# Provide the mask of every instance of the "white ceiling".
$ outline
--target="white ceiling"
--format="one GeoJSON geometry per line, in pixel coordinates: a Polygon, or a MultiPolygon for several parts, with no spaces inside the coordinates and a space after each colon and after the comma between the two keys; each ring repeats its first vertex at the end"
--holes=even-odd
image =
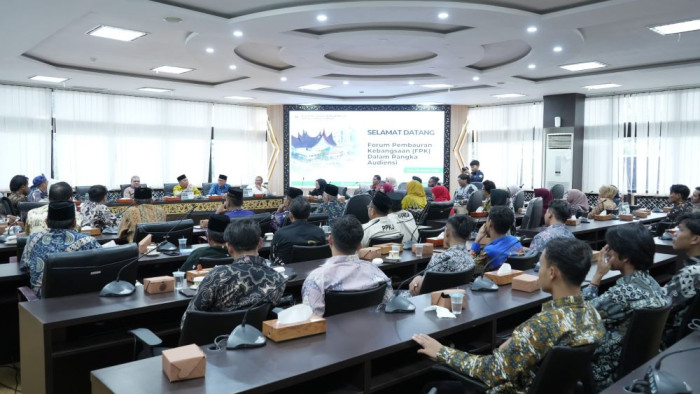
{"type": "Polygon", "coordinates": [[[447,1],[308,1],[257,0],[253,1],[190,0],[5,0],[0,18],[0,81],[7,83],[233,103],[224,96],[246,96],[254,98],[245,104],[412,104],[424,102],[471,105],[542,99],[543,94],[586,93],[585,84],[618,83],[622,87],[594,94],[647,90],[700,85],[700,31],[665,37],[649,31],[648,26],[700,18],[700,0],[622,0],[600,1],[555,0],[447,1]],[[149,35],[128,43],[93,37],[84,34],[101,24],[144,31],[149,35]],[[593,60],[609,64],[606,69],[575,73],[560,69],[560,65],[593,60]],[[149,70],[162,64],[196,69],[183,75],[157,74],[149,70]],[[71,78],[63,84],[36,84],[27,78],[39,75],[71,78]],[[157,96],[138,91],[142,87],[172,88],[172,92],[157,96]],[[299,87],[315,82],[332,86],[320,91],[302,91],[299,87]],[[495,99],[493,94],[520,93],[527,97],[517,99],[495,99]],[[421,84],[453,84],[453,89],[425,88],[421,84]],[[164,22],[165,16],[182,18],[180,23],[164,22]],[[438,12],[448,12],[448,19],[437,19],[438,12]],[[527,26],[538,26],[535,34],[526,32],[527,26]],[[315,18],[321,13],[329,18],[323,23],[315,18]],[[231,34],[237,29],[244,33],[239,39],[231,34]],[[551,50],[557,45],[564,49],[558,54],[551,50]],[[215,49],[213,54],[206,53],[207,46],[215,49]]]}

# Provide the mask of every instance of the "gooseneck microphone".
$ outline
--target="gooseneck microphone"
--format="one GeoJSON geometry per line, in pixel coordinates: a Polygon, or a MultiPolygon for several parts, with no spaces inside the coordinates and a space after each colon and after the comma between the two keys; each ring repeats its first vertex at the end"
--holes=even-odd
{"type": "MultiPolygon", "coordinates": [[[[394,294],[390,300],[386,303],[385,308],[385,313],[411,313],[415,312],[415,306],[408,298],[394,294]]],[[[397,288],[397,291],[399,291],[403,285],[414,278],[423,274],[428,271],[428,266],[426,268],[413,275],[401,282],[397,288]]],[[[442,261],[434,267],[432,267],[433,269],[442,265],[448,263],[448,261],[442,261]]]]}
{"type": "MultiPolygon", "coordinates": [[[[132,294],[135,290],[135,286],[127,281],[120,280],[120,276],[125,269],[138,262],[144,257],[157,250],[154,248],[146,253],[134,259],[121,267],[117,274],[116,280],[111,282],[104,286],[100,292],[100,297],[117,297],[126,296],[132,294]]],[[[136,246],[135,244],[132,245],[136,246]]]]}
{"type": "Polygon", "coordinates": [[[172,243],[171,244],[168,240],[170,233],[181,224],[183,220],[187,219],[193,212],[197,208],[194,205],[175,225],[171,227],[169,231],[163,236],[163,241],[159,243],[156,249],[160,252],[172,253],[178,250],[178,247],[172,243]]]}

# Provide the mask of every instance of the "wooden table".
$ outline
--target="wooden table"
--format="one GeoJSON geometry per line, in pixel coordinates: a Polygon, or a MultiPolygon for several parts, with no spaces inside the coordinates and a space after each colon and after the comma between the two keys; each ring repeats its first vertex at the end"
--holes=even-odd
{"type": "MultiPolygon", "coordinates": [[[[153,205],[159,206],[165,210],[167,216],[167,220],[176,220],[182,217],[193,208],[195,209],[191,216],[197,223],[201,219],[206,219],[226,200],[211,200],[205,198],[201,199],[170,201],[154,201],[153,205]]],[[[255,213],[270,212],[276,211],[283,202],[283,197],[270,196],[261,198],[247,197],[243,199],[243,209],[254,211],[255,213]]],[[[110,202],[106,204],[111,211],[116,214],[124,211],[133,204],[129,203],[110,202]]]]}

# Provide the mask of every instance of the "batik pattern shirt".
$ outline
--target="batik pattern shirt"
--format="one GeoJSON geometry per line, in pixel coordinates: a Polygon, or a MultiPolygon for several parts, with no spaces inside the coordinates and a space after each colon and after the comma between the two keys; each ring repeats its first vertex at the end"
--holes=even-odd
{"type": "Polygon", "coordinates": [[[530,250],[534,251],[538,254],[542,253],[546,246],[549,241],[556,238],[576,238],[567,227],[565,224],[553,224],[541,232],[536,235],[533,239],[530,246],[530,250]]]}
{"type": "Polygon", "coordinates": [[[101,247],[99,243],[91,236],[70,230],[60,229],[49,229],[30,235],[20,261],[20,267],[22,271],[29,271],[30,275],[30,285],[37,296],[41,297],[41,290],[46,257],[49,253],[70,252],[82,250],[96,249],[101,247]]]}
{"type": "Polygon", "coordinates": [[[81,205],[81,212],[84,218],[84,225],[88,225],[92,227],[102,229],[106,227],[112,227],[117,226],[117,216],[111,212],[106,205],[97,203],[88,200],[81,205]]]}
{"type": "Polygon", "coordinates": [[[382,303],[388,302],[393,293],[390,279],[377,267],[370,262],[359,259],[358,254],[353,255],[335,256],[327,259],[325,263],[311,272],[304,282],[302,289],[302,299],[304,304],[308,305],[313,309],[313,313],[318,316],[323,316],[325,312],[325,294],[326,290],[337,291],[371,289],[386,283],[387,285],[382,303]]]}
{"type": "Polygon", "coordinates": [[[162,222],[166,221],[166,213],[162,208],[147,204],[142,204],[144,205],[133,206],[124,211],[118,233],[118,239],[127,239],[128,242],[133,242],[135,232],[137,225],[141,223],[162,222]]]}
{"type": "Polygon", "coordinates": [[[342,216],[343,216],[345,208],[345,203],[338,200],[331,201],[325,202],[318,206],[315,213],[324,213],[328,215],[328,225],[332,227],[337,219],[342,216]]]}
{"type": "Polygon", "coordinates": [[[27,197],[27,201],[30,202],[34,202],[47,201],[48,195],[47,193],[38,188],[34,188],[36,189],[31,190],[29,195],[27,197]]]}
{"type": "Polygon", "coordinates": [[[460,272],[472,269],[475,265],[474,260],[464,244],[458,244],[441,253],[434,253],[427,267],[427,272],[460,272]]]}
{"type": "Polygon", "coordinates": [[[598,391],[602,391],[620,378],[617,374],[621,352],[622,341],[627,331],[633,312],[638,309],[663,307],[667,302],[660,285],[645,271],[636,271],[631,274],[619,278],[614,285],[602,294],[598,296],[598,286],[588,286],[582,290],[584,297],[597,310],[603,321],[605,328],[605,335],[596,350],[592,364],[594,378],[598,391]]]}
{"type": "MultiPolygon", "coordinates": [[[[47,204],[40,207],[32,209],[28,212],[25,224],[25,233],[31,235],[48,229],[46,225],[48,214],[49,205],[47,204]]],[[[81,213],[76,211],[75,218],[76,223],[73,230],[80,233],[83,221],[83,217],[81,213]]]]}
{"type": "Polygon", "coordinates": [[[518,391],[526,392],[528,388],[533,382],[539,363],[553,346],[564,346],[573,347],[586,345],[598,342],[603,338],[604,330],[600,317],[595,309],[584,301],[582,296],[568,296],[542,304],[542,311],[515,328],[511,337],[501,349],[495,349],[491,355],[483,356],[473,355],[444,346],[437,352],[437,360],[463,374],[479,379],[489,387],[489,393],[510,393],[518,391]]]}
{"type": "Polygon", "coordinates": [[[23,194],[16,192],[12,192],[8,197],[11,203],[12,209],[15,216],[19,216],[20,212],[19,211],[18,203],[21,202],[26,202],[27,200],[27,196],[23,194]]]}
{"type": "Polygon", "coordinates": [[[456,189],[454,195],[454,200],[459,202],[464,201],[466,202],[475,191],[477,191],[477,187],[471,184],[467,184],[466,186],[456,189]]]}
{"type": "Polygon", "coordinates": [[[288,219],[290,214],[289,210],[286,210],[282,212],[276,212],[272,215],[272,219],[270,224],[273,231],[274,232],[281,228],[286,224],[290,224],[288,219]]]}
{"type": "Polygon", "coordinates": [[[693,205],[689,199],[687,201],[673,205],[670,211],[667,215],[667,220],[671,222],[677,223],[678,219],[683,215],[687,213],[691,213],[693,210],[693,205]]]}
{"type": "Polygon", "coordinates": [[[663,288],[664,295],[670,300],[672,307],[668,320],[670,324],[669,331],[664,340],[669,345],[671,340],[675,340],[675,337],[670,338],[680,326],[688,310],[693,299],[700,290],[700,256],[696,256],[685,259],[684,267],[679,270],[663,288]]]}
{"type": "Polygon", "coordinates": [[[267,260],[259,256],[252,256],[246,255],[237,259],[231,264],[216,267],[205,276],[182,318],[183,324],[188,311],[197,311],[220,312],[231,311],[251,306],[264,299],[268,300],[273,306],[277,303],[284,292],[285,284],[285,278],[279,273],[267,265],[267,260]]]}

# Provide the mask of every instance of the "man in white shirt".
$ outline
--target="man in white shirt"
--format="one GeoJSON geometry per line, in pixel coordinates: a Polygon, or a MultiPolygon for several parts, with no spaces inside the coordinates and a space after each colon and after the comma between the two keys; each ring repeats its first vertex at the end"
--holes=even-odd
{"type": "Polygon", "coordinates": [[[369,246],[370,239],[375,238],[390,238],[395,237],[401,234],[396,223],[388,216],[392,206],[391,199],[385,194],[381,192],[376,192],[368,208],[368,214],[370,219],[363,227],[364,235],[362,241],[362,247],[369,246]]]}
{"type": "Polygon", "coordinates": [[[268,195],[269,194],[268,190],[264,187],[263,186],[263,179],[260,175],[255,178],[255,183],[253,187],[252,186],[252,191],[253,195],[260,194],[268,195]]]}
{"type": "Polygon", "coordinates": [[[136,188],[137,190],[140,186],[140,177],[136,175],[135,175],[131,177],[130,186],[124,189],[123,196],[125,198],[134,198],[134,193],[136,188]]]}
{"type": "Polygon", "coordinates": [[[414,216],[407,210],[403,210],[401,204],[402,194],[398,193],[389,193],[388,195],[392,203],[392,212],[387,216],[396,223],[398,230],[404,235],[403,242],[413,241],[417,240],[419,235],[418,233],[417,226],[414,216]]]}

